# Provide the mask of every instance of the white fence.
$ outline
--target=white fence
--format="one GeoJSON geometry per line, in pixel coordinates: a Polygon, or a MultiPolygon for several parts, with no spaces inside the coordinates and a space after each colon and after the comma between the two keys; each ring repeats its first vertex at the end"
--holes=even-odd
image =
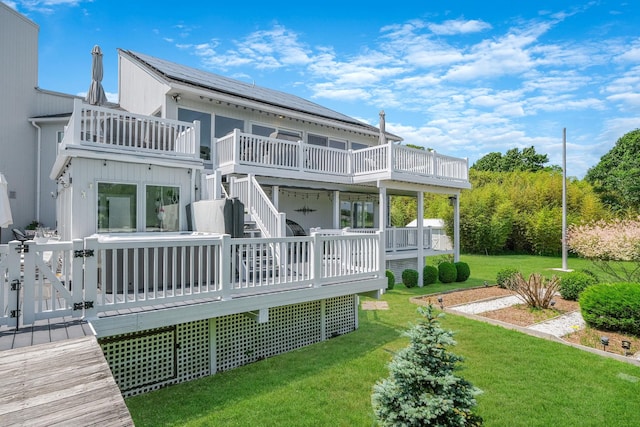
{"type": "Polygon", "coordinates": [[[23,247],[16,241],[0,246],[0,325],[16,326],[19,316],[23,325],[33,324],[37,320],[64,316],[93,318],[105,313],[178,303],[187,304],[191,301],[222,301],[244,296],[286,291],[295,288],[310,288],[331,285],[347,286],[355,280],[383,277],[380,256],[380,234],[348,234],[338,235],[311,234],[311,236],[255,239],[232,239],[227,235],[177,235],[174,239],[167,236],[101,239],[94,237],[65,242],[37,243],[29,240],[23,247]]]}
{"type": "Polygon", "coordinates": [[[243,133],[236,129],[234,132],[217,140],[216,149],[218,165],[239,164],[272,168],[275,175],[278,170],[319,173],[327,175],[348,176],[356,177],[387,172],[396,172],[428,177],[433,177],[451,181],[468,181],[468,160],[442,155],[433,151],[421,150],[404,146],[388,144],[357,150],[344,150],[307,144],[301,141],[293,142],[243,133]]]}

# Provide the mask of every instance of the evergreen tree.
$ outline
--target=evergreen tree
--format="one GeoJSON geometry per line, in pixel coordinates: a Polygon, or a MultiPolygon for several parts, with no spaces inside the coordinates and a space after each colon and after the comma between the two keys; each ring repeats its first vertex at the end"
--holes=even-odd
{"type": "Polygon", "coordinates": [[[405,334],[410,338],[410,345],[397,353],[389,365],[390,377],[376,384],[372,396],[372,403],[377,420],[384,426],[482,426],[482,418],[471,411],[476,405],[475,395],[479,391],[467,381],[455,375],[454,372],[462,358],[448,351],[448,347],[455,345],[451,332],[442,329],[432,305],[417,309],[425,317],[405,334]]]}

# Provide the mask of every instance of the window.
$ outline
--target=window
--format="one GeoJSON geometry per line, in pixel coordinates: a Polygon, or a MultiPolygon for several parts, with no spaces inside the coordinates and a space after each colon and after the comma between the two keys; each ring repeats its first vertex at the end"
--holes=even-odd
{"type": "Polygon", "coordinates": [[[346,149],[347,142],[343,140],[334,139],[319,135],[312,134],[308,134],[307,140],[308,144],[312,145],[323,146],[333,148],[342,149],[346,149]]]}
{"type": "Polygon", "coordinates": [[[232,118],[219,115],[215,115],[215,125],[214,138],[220,138],[232,132],[236,128],[244,132],[244,121],[239,119],[232,118]]]}
{"type": "Polygon", "coordinates": [[[275,132],[276,129],[272,127],[262,126],[264,125],[253,124],[252,126],[251,133],[255,135],[263,136],[267,137],[274,132],[275,132]]]}
{"type": "Polygon", "coordinates": [[[353,207],[352,211],[353,217],[353,228],[373,228],[374,225],[373,220],[373,213],[374,207],[373,202],[353,202],[353,207]]]}
{"type": "Polygon", "coordinates": [[[347,145],[347,141],[332,139],[330,138],[328,141],[328,146],[331,148],[346,150],[347,145]]]}
{"type": "Polygon", "coordinates": [[[212,136],[211,129],[211,114],[209,113],[202,112],[179,108],[178,111],[178,120],[182,121],[191,122],[198,120],[200,123],[200,158],[204,160],[210,161],[211,157],[210,153],[211,149],[211,140],[212,136]]]}
{"type": "Polygon", "coordinates": [[[354,150],[358,150],[370,147],[368,145],[354,142],[351,143],[351,148],[354,150]]]}
{"type": "Polygon", "coordinates": [[[64,137],[64,131],[57,131],[56,133],[56,137],[57,143],[61,143],[63,141],[64,137]]]}
{"type": "Polygon", "coordinates": [[[324,146],[326,147],[328,142],[328,138],[323,136],[311,134],[308,134],[307,141],[307,143],[311,145],[324,146]]]}
{"type": "Polygon", "coordinates": [[[180,187],[148,185],[146,188],[145,203],[145,231],[179,231],[180,227],[179,215],[180,199],[180,187]]]}
{"type": "Polygon", "coordinates": [[[98,232],[128,232],[135,231],[137,226],[136,209],[136,197],[137,189],[136,185],[132,184],[98,183],[98,232]]]}
{"type": "Polygon", "coordinates": [[[341,213],[340,218],[340,227],[342,228],[346,227],[357,228],[374,228],[374,206],[373,202],[366,202],[356,201],[352,202],[348,201],[340,201],[340,208],[341,213]]]}

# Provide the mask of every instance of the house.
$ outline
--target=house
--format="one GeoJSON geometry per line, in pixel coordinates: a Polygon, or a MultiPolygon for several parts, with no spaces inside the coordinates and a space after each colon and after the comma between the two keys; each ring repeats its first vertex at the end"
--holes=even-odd
{"type": "Polygon", "coordinates": [[[48,164],[59,240],[26,242],[21,264],[18,241],[0,247],[0,275],[6,314],[20,301],[12,288],[23,289],[22,309],[0,318],[0,323],[9,326],[62,315],[84,317],[92,326],[123,394],[132,395],[221,371],[343,334],[358,328],[358,295],[377,295],[386,288],[385,269],[423,268],[425,255],[458,254],[458,197],[462,189],[469,188],[467,160],[402,146],[399,137],[296,96],[245,83],[133,51],[119,50],[119,105],[91,105],[76,97],[63,97],[58,111],[22,117],[52,136],[56,125],[64,129],[39,165],[48,164]],[[415,196],[418,201],[417,217],[422,217],[423,193],[449,194],[454,206],[455,229],[453,250],[440,250],[433,242],[431,229],[423,227],[389,228],[389,196],[415,196]]]}

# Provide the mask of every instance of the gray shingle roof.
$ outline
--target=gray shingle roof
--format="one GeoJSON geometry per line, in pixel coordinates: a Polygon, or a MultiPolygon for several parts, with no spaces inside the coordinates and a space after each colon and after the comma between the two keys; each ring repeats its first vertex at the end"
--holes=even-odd
{"type": "Polygon", "coordinates": [[[243,82],[208,72],[128,50],[121,50],[122,52],[135,58],[166,79],[169,83],[173,82],[191,85],[227,95],[235,96],[262,103],[339,121],[364,128],[370,131],[378,131],[375,127],[297,96],[243,82]]]}

